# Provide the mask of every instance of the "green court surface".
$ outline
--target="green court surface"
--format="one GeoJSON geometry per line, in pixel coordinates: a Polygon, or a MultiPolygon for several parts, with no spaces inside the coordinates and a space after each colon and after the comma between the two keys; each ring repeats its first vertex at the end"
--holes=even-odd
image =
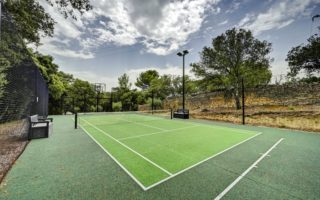
{"type": "Polygon", "coordinates": [[[130,115],[123,116],[117,115],[85,115],[79,117],[81,127],[74,129],[74,116],[54,116],[53,133],[48,139],[31,140],[24,152],[16,162],[0,186],[0,200],[37,200],[72,199],[76,200],[97,199],[130,199],[153,200],[198,199],[319,199],[320,193],[320,134],[265,127],[247,126],[201,120],[172,120],[164,118],[130,115]]]}
{"type": "Polygon", "coordinates": [[[103,148],[107,153],[111,155],[116,162],[145,190],[146,190],[195,166],[210,158],[260,134],[256,132],[247,130],[235,129],[219,126],[201,124],[188,121],[172,120],[151,115],[132,113],[127,114],[121,113],[113,114],[101,114],[97,115],[93,114],[81,115],[79,121],[83,130],[103,148]]]}

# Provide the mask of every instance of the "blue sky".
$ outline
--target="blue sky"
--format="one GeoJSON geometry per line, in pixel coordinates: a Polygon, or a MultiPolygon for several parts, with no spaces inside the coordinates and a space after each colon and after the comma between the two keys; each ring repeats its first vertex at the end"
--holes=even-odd
{"type": "Polygon", "coordinates": [[[57,22],[53,38],[42,38],[42,45],[37,49],[42,53],[52,55],[62,71],[70,73],[77,77],[93,83],[102,82],[107,84],[107,89],[117,86],[117,77],[126,72],[130,77],[133,83],[140,72],[151,68],[158,70],[162,74],[181,75],[181,59],[175,55],[180,50],[189,49],[190,53],[186,58],[186,64],[199,61],[199,53],[204,46],[210,46],[213,38],[234,27],[243,28],[252,30],[255,36],[261,40],[266,40],[272,43],[273,50],[270,55],[274,60],[271,68],[275,77],[286,73],[288,67],[285,59],[288,51],[293,47],[305,42],[310,35],[316,33],[316,26],[320,26],[320,18],[312,24],[311,17],[316,14],[320,14],[320,0],[91,0],[94,9],[79,17],[77,21],[63,18],[56,9],[46,5],[45,0],[40,0],[46,9],[57,22]]]}

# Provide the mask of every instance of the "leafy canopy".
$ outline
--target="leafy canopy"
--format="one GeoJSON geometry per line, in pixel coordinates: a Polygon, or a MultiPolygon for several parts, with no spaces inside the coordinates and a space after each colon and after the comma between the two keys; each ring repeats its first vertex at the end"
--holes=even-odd
{"type": "Polygon", "coordinates": [[[236,107],[240,109],[240,103],[239,98],[242,78],[244,78],[246,86],[255,86],[261,84],[265,84],[269,82],[271,78],[270,63],[272,60],[268,56],[271,50],[271,44],[266,41],[261,41],[253,37],[252,32],[242,29],[237,29],[233,28],[218,36],[212,40],[212,47],[204,47],[200,55],[200,62],[191,64],[192,70],[199,79],[200,77],[202,85],[208,90],[219,88],[224,88],[231,91],[232,95],[236,101],[236,107]]]}
{"type": "Polygon", "coordinates": [[[302,70],[304,70],[307,74],[312,75],[312,73],[316,72],[320,73],[320,36],[316,35],[312,35],[308,40],[308,43],[305,45],[300,45],[296,47],[294,47],[288,52],[286,60],[288,62],[290,71],[288,74],[289,76],[294,77],[302,70]]]}
{"type": "MultiPolygon", "coordinates": [[[[15,26],[15,32],[19,33],[22,39],[29,43],[34,43],[38,46],[40,43],[40,38],[43,36],[52,36],[54,32],[54,26],[56,22],[53,19],[45,10],[41,4],[36,0],[24,0],[18,1],[8,0],[4,2],[4,10],[10,14],[11,20],[15,26]]],[[[45,0],[52,6],[56,5],[62,14],[66,17],[70,16],[76,19],[75,15],[75,11],[77,11],[81,14],[93,8],[89,3],[89,0],[45,0]]]]}
{"type": "Polygon", "coordinates": [[[144,90],[148,88],[149,87],[150,87],[152,81],[155,79],[159,78],[159,73],[155,70],[147,70],[147,71],[140,73],[139,76],[136,81],[135,85],[140,88],[144,90]]]}

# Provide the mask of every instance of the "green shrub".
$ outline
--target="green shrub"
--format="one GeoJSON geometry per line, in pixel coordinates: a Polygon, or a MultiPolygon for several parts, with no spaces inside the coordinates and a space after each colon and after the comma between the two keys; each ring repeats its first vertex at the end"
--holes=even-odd
{"type": "Polygon", "coordinates": [[[112,107],[113,111],[118,112],[122,110],[122,103],[120,102],[113,102],[112,107]]]}
{"type": "MultiPolygon", "coordinates": [[[[161,109],[162,107],[162,103],[161,99],[157,98],[154,98],[154,109],[161,109]]],[[[151,109],[152,107],[152,98],[148,98],[147,103],[150,107],[151,109]]]]}

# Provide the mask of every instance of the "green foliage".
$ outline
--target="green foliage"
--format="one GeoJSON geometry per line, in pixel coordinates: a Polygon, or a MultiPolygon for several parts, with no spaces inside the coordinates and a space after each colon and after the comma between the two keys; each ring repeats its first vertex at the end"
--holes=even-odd
{"type": "Polygon", "coordinates": [[[77,19],[74,13],[74,10],[76,10],[80,12],[82,14],[86,11],[88,11],[92,9],[92,7],[89,0],[45,0],[51,5],[57,5],[60,11],[64,16],[66,19],[69,15],[70,16],[75,19],[77,19]]]}
{"type": "Polygon", "coordinates": [[[49,90],[50,98],[54,100],[59,100],[64,93],[65,93],[67,88],[69,84],[72,79],[68,82],[64,81],[63,78],[64,73],[58,71],[58,65],[55,64],[52,57],[47,55],[43,55],[37,52],[35,53],[34,54],[30,48],[29,51],[32,56],[32,58],[34,62],[38,67],[45,80],[47,81],[49,90]]]}
{"type": "Polygon", "coordinates": [[[320,77],[312,76],[310,77],[306,77],[299,80],[299,82],[304,83],[310,84],[311,83],[320,83],[320,77]]]}
{"type": "Polygon", "coordinates": [[[150,87],[152,81],[155,79],[159,78],[159,73],[155,70],[147,70],[147,71],[140,73],[139,76],[136,81],[135,85],[140,88],[144,90],[150,87]]]}
{"type": "Polygon", "coordinates": [[[266,41],[260,41],[254,38],[251,32],[243,29],[237,29],[233,28],[218,36],[212,40],[212,47],[204,47],[202,52],[200,53],[201,57],[201,62],[191,64],[192,70],[197,77],[201,78],[200,87],[204,88],[205,90],[217,88],[224,88],[231,92],[235,100],[237,109],[240,109],[240,100],[241,80],[244,78],[246,86],[254,86],[263,84],[267,84],[270,80],[272,75],[270,69],[270,63],[272,60],[268,56],[271,50],[271,44],[266,41]]]}
{"type": "MultiPolygon", "coordinates": [[[[33,43],[39,46],[40,42],[40,38],[44,36],[52,36],[55,22],[48,13],[47,13],[37,0],[22,0],[18,1],[9,0],[4,1],[2,22],[1,27],[0,54],[0,98],[3,94],[3,88],[7,82],[5,75],[6,69],[18,65],[23,65],[23,62],[29,62],[30,56],[38,67],[48,84],[49,92],[49,110],[50,114],[61,114],[61,98],[65,96],[69,91],[74,83],[72,75],[66,74],[58,71],[58,66],[53,63],[53,58],[50,56],[34,53],[31,49],[27,50],[25,43],[33,43]]],[[[51,0],[46,0],[53,5],[58,5],[59,10],[66,16],[75,16],[73,11],[78,11],[82,13],[92,8],[91,7],[88,0],[55,0],[51,2],[51,0]]],[[[92,106],[88,106],[88,110],[93,108],[92,106]]]]}
{"type": "Polygon", "coordinates": [[[49,89],[49,93],[53,99],[57,99],[61,98],[61,97],[65,91],[65,88],[63,83],[60,78],[57,74],[53,74],[51,75],[50,76],[50,83],[48,87],[49,89]]]}
{"type": "Polygon", "coordinates": [[[141,97],[139,98],[138,99],[139,96],[140,94],[135,90],[131,90],[131,84],[129,81],[129,76],[126,74],[124,74],[118,78],[118,81],[119,87],[113,88],[114,101],[120,101],[122,104],[122,110],[126,111],[131,110],[137,110],[138,108],[138,100],[141,101],[141,97]]]}
{"type": "Polygon", "coordinates": [[[129,91],[131,87],[131,83],[129,81],[129,77],[126,73],[124,74],[118,78],[119,89],[120,93],[123,93],[129,91]]]}
{"type": "Polygon", "coordinates": [[[138,91],[136,92],[137,96],[137,103],[138,105],[142,105],[146,103],[146,100],[147,92],[143,91],[138,91]]]}
{"type": "Polygon", "coordinates": [[[69,97],[73,98],[77,104],[79,113],[80,112],[88,112],[93,111],[95,110],[94,106],[95,104],[95,100],[94,98],[96,94],[92,86],[88,81],[84,81],[79,79],[75,79],[73,83],[70,86],[67,92],[68,96],[69,97]]]}
{"type": "Polygon", "coordinates": [[[8,82],[6,78],[6,75],[5,70],[10,66],[10,62],[6,59],[0,56],[0,98],[3,97],[4,89],[5,86],[8,82]]]}
{"type": "MultiPolygon", "coordinates": [[[[41,36],[52,36],[54,31],[54,24],[56,23],[39,2],[35,0],[26,0],[14,1],[10,0],[4,2],[4,7],[9,13],[12,17],[12,21],[15,25],[15,29],[25,41],[39,45],[41,36]]],[[[61,13],[66,17],[70,16],[76,19],[75,11],[82,13],[91,9],[92,7],[89,2],[89,0],[45,0],[52,6],[57,6],[61,13]]]]}
{"type": "Polygon", "coordinates": [[[122,103],[120,102],[113,102],[112,106],[112,110],[116,112],[120,112],[122,109],[122,103]]]}
{"type": "MultiPolygon", "coordinates": [[[[161,108],[162,108],[162,100],[159,98],[154,98],[153,101],[154,108],[155,110],[161,108]]],[[[152,108],[152,98],[148,98],[147,100],[147,104],[151,107],[149,108],[152,108]]]]}
{"type": "Polygon", "coordinates": [[[308,74],[310,75],[315,72],[320,72],[320,36],[316,35],[312,35],[308,40],[308,44],[304,45],[300,45],[296,47],[294,47],[288,52],[286,60],[288,62],[290,71],[288,74],[289,76],[294,77],[302,70],[303,70],[308,74]]]}
{"type": "MultiPolygon", "coordinates": [[[[187,74],[185,77],[185,93],[186,95],[195,93],[199,90],[197,81],[192,80],[187,74]]],[[[172,94],[173,96],[180,95],[183,93],[183,89],[182,84],[183,81],[181,76],[175,76],[177,77],[172,77],[172,84],[173,90],[172,94]]]]}
{"type": "Polygon", "coordinates": [[[10,13],[12,17],[12,21],[15,26],[16,31],[20,34],[20,36],[28,42],[33,43],[40,44],[40,40],[41,34],[45,36],[52,36],[53,34],[54,26],[55,22],[54,21],[49,14],[45,12],[44,8],[42,7],[38,1],[32,0],[25,0],[21,1],[5,1],[4,6],[6,10],[10,13]]]}
{"type": "Polygon", "coordinates": [[[167,75],[164,75],[156,79],[152,80],[150,87],[148,90],[149,97],[152,93],[153,92],[155,96],[161,99],[164,99],[172,93],[171,76],[167,75]]]}

